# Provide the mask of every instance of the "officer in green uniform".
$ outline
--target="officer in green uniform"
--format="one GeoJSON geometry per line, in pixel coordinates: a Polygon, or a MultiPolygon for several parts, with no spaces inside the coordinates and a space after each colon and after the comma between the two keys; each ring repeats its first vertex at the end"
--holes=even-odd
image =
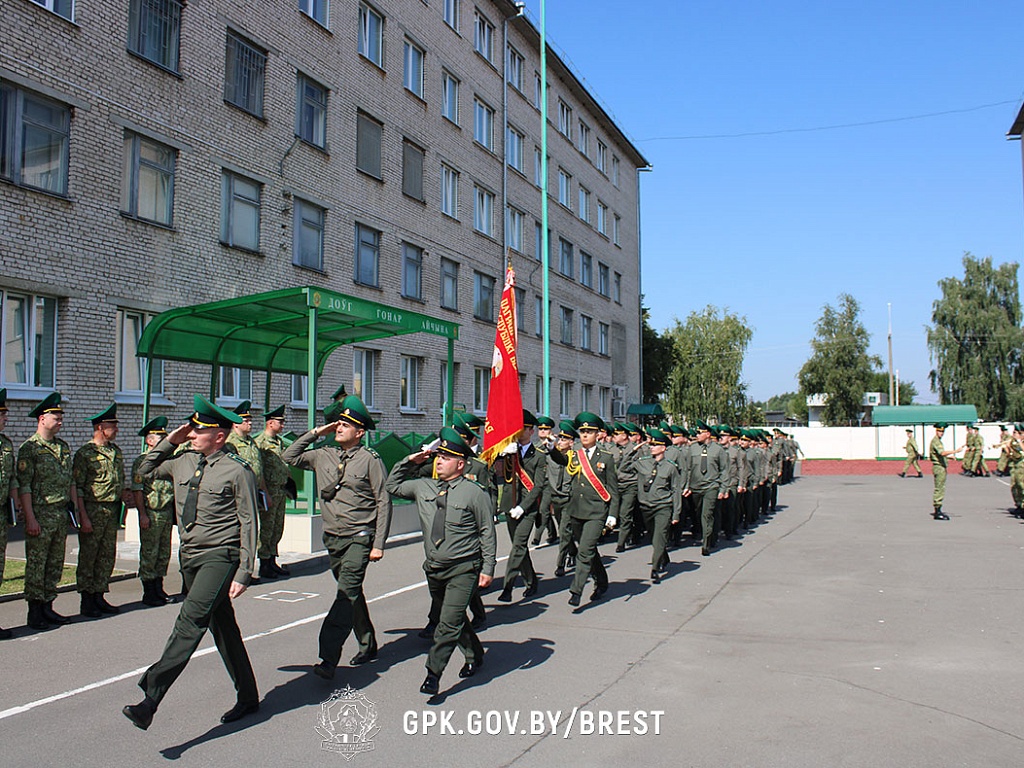
{"type": "Polygon", "coordinates": [[[549,453],[557,463],[564,465],[570,478],[570,497],[567,505],[571,535],[578,548],[574,578],[570,588],[569,606],[579,606],[582,592],[589,577],[593,576],[595,587],[589,599],[599,600],[608,590],[608,577],[598,549],[599,540],[605,528],[614,529],[616,522],[615,514],[619,507],[619,495],[615,457],[608,448],[598,445],[598,432],[604,422],[593,412],[581,412],[574,419],[581,447],[563,452],[556,447],[549,453]]]}
{"type": "Polygon", "coordinates": [[[491,585],[496,561],[496,542],[493,507],[490,496],[480,486],[462,476],[472,451],[455,430],[445,426],[440,433],[440,440],[436,448],[436,478],[423,476],[420,467],[435,457],[431,450],[422,450],[405,458],[393,468],[387,479],[386,488],[392,495],[416,502],[421,525],[426,558],[423,566],[432,599],[440,599],[442,604],[439,620],[426,664],[427,674],[420,688],[421,693],[433,696],[439,692],[440,677],[457,645],[465,656],[465,662],[459,673],[459,678],[468,678],[475,674],[483,662],[483,649],[465,614],[473,593],[491,585]]]}
{"type": "Polygon", "coordinates": [[[358,651],[349,662],[354,666],[372,661],[377,656],[378,646],[363,590],[367,564],[382,559],[391,521],[392,507],[391,499],[384,487],[387,473],[380,457],[363,443],[366,431],[375,429],[375,424],[359,397],[350,395],[343,398],[338,420],[307,432],[285,450],[282,457],[286,464],[315,472],[323,523],[323,542],[330,558],[330,567],[337,581],[336,597],[321,626],[319,637],[320,662],[313,666],[314,673],[325,679],[333,679],[343,646],[350,633],[354,633],[358,644],[358,651]],[[336,445],[306,450],[316,439],[333,431],[336,445]]]}
{"type": "MultiPolygon", "coordinates": [[[[6,402],[7,388],[0,388],[0,513],[2,517],[0,521],[0,584],[2,584],[5,565],[5,554],[8,537],[8,527],[15,524],[20,506],[18,498],[15,471],[15,460],[13,444],[3,432],[6,427],[9,412],[6,402]]],[[[0,627],[0,640],[9,639],[12,635],[11,630],[0,627]]]]}
{"type": "MultiPolygon", "coordinates": [[[[259,447],[252,436],[252,424],[251,401],[245,400],[233,409],[236,414],[241,417],[242,421],[232,425],[227,441],[227,450],[233,451],[248,463],[255,475],[257,487],[257,508],[261,517],[268,506],[263,471],[263,457],[259,447]]],[[[260,560],[258,571],[253,574],[256,579],[275,579],[279,576],[278,572],[270,567],[269,561],[260,560]]]]}
{"type": "Polygon", "coordinates": [[[259,697],[256,682],[231,603],[247,589],[253,569],[257,539],[256,483],[251,468],[243,459],[223,449],[231,426],[241,422],[241,417],[196,395],[193,416],[147,453],[139,469],[142,476],[169,480],[175,488],[175,504],[181,542],[179,555],[185,599],[161,658],[140,678],[139,685],[146,697],[138,704],[125,706],[121,712],[143,731],[149,727],[160,702],[185,667],[209,628],[236,691],[236,704],[221,717],[222,724],[235,721],[259,710],[259,697]],[[190,439],[192,449],[176,453],[176,448],[190,439]]]}
{"type": "MultiPolygon", "coordinates": [[[[539,545],[543,532],[547,532],[546,544],[553,544],[557,542],[557,524],[553,518],[550,494],[546,483],[545,493],[542,497],[535,533],[531,543],[535,546],[539,545]]],[[[554,429],[556,425],[553,419],[547,416],[536,416],[535,442],[535,448],[546,455],[555,442],[554,429]]]]}
{"type": "MultiPolygon", "coordinates": [[[[53,610],[56,588],[62,574],[65,554],[69,504],[77,508],[77,494],[72,477],[72,454],[67,443],[56,436],[64,423],[60,392],[53,392],[30,410],[29,415],[37,418],[37,431],[19,447],[17,472],[21,506],[25,519],[25,544],[26,558],[25,593],[28,604],[28,626],[41,631],[70,620],[53,610]]],[[[79,522],[84,530],[89,528],[87,519],[79,522]]]]}
{"type": "Polygon", "coordinates": [[[628,545],[641,541],[643,528],[635,518],[639,511],[637,500],[638,494],[638,475],[636,467],[637,460],[647,453],[644,443],[629,440],[630,431],[626,425],[616,422],[612,427],[611,441],[613,445],[609,448],[616,454],[617,478],[620,500],[616,515],[618,524],[618,531],[616,553],[624,552],[628,545]]]}
{"type": "Polygon", "coordinates": [[[716,544],[718,523],[714,514],[717,501],[725,498],[727,487],[728,457],[720,445],[712,440],[712,433],[710,427],[706,422],[698,420],[696,441],[688,445],[682,468],[684,482],[682,494],[685,497],[694,496],[694,512],[699,515],[702,534],[702,555],[708,556],[716,544]]]}
{"type": "Polygon", "coordinates": [[[528,547],[530,534],[538,520],[541,502],[546,485],[547,455],[536,448],[533,441],[536,418],[530,411],[523,409],[523,427],[517,437],[495,461],[493,468],[499,491],[499,512],[505,514],[511,544],[502,590],[497,599],[501,602],[511,602],[513,588],[520,573],[527,584],[522,597],[531,597],[538,592],[539,578],[533,566],[528,547]]]}
{"type": "Polygon", "coordinates": [[[942,506],[944,499],[947,474],[947,457],[955,455],[959,449],[945,450],[942,440],[947,424],[943,423],[934,424],[935,433],[929,447],[929,459],[932,463],[932,471],[934,482],[933,505],[933,518],[937,520],[950,520],[949,516],[942,512],[942,506]]]}
{"type": "Polygon", "coordinates": [[[906,428],[907,437],[907,441],[905,445],[906,457],[905,463],[903,469],[899,475],[901,478],[906,476],[907,472],[912,468],[916,471],[919,478],[923,476],[919,463],[919,459],[922,458],[915,440],[914,433],[912,428],[906,428]]]}
{"type": "Polygon", "coordinates": [[[260,450],[264,484],[269,498],[267,508],[260,510],[258,555],[261,565],[267,564],[266,570],[272,571],[275,576],[289,575],[288,567],[277,564],[278,546],[283,534],[285,518],[286,486],[291,475],[287,465],[282,458],[284,447],[281,437],[285,424],[285,405],[265,413],[265,429],[253,440],[260,450]]]}
{"type": "MultiPolygon", "coordinates": [[[[558,525],[558,548],[554,573],[556,577],[563,577],[567,569],[574,570],[577,549],[571,535],[570,516],[567,510],[571,492],[572,478],[568,473],[566,465],[555,460],[549,451],[547,457],[547,479],[554,517],[558,525]]],[[[571,449],[579,437],[572,420],[562,420],[552,448],[557,450],[564,455],[571,449]]]]}
{"type": "Polygon", "coordinates": [[[131,499],[127,491],[123,454],[115,440],[118,433],[117,406],[116,402],[89,418],[93,428],[93,438],[76,451],[73,461],[73,477],[77,493],[79,519],[84,527],[79,532],[79,557],[76,572],[77,589],[81,596],[81,614],[86,617],[97,618],[104,614],[118,614],[120,610],[105,600],[116,558],[117,535],[125,499],[131,499]],[[85,530],[86,519],[90,525],[90,530],[85,530]]]}
{"type": "MultiPolygon", "coordinates": [[[[143,604],[149,606],[162,606],[171,599],[163,588],[163,580],[167,573],[171,552],[172,529],[174,524],[174,487],[169,481],[143,477],[139,471],[146,454],[142,453],[136,458],[131,469],[131,490],[138,513],[140,532],[139,577],[143,585],[143,604]]],[[[158,415],[141,428],[137,434],[144,437],[148,450],[154,448],[167,434],[168,417],[158,415]]]]}
{"type": "Polygon", "coordinates": [[[651,428],[648,433],[649,455],[640,456],[636,462],[638,481],[638,501],[648,529],[652,531],[651,581],[656,584],[660,582],[661,576],[668,564],[667,544],[672,524],[679,524],[681,513],[681,474],[678,466],[666,456],[666,449],[671,439],[662,430],[651,428]]]}

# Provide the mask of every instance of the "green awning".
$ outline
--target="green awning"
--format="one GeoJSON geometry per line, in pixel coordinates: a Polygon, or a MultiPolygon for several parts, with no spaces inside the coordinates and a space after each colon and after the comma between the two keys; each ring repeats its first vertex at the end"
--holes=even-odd
{"type": "Polygon", "coordinates": [[[641,403],[637,404],[630,404],[627,409],[627,416],[631,415],[636,416],[665,416],[664,412],[660,404],[654,403],[641,403]]]}
{"type": "Polygon", "coordinates": [[[910,405],[906,406],[875,406],[871,413],[871,423],[875,426],[930,424],[938,423],[959,424],[975,423],[978,419],[977,410],[974,405],[910,405]]]}

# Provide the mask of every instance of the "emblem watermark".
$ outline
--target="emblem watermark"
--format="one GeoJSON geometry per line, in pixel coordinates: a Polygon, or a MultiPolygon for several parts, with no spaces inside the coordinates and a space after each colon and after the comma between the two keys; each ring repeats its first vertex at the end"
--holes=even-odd
{"type": "Polygon", "coordinates": [[[375,746],[372,739],[378,733],[376,704],[368,699],[365,695],[347,685],[344,689],[334,691],[331,697],[321,703],[321,709],[315,730],[323,739],[320,745],[322,750],[338,753],[350,760],[357,754],[372,751],[375,746]]]}

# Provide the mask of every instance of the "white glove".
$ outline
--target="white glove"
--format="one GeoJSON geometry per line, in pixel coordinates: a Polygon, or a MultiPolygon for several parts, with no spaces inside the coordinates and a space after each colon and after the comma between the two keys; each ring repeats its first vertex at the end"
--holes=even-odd
{"type": "Polygon", "coordinates": [[[516,505],[509,511],[509,515],[512,519],[517,520],[524,515],[524,509],[520,505],[516,505]]]}
{"type": "Polygon", "coordinates": [[[519,449],[517,442],[513,441],[502,451],[503,454],[508,455],[513,455],[517,453],[519,449]]]}
{"type": "Polygon", "coordinates": [[[609,529],[613,529],[617,522],[615,517],[610,515],[606,519],[605,523],[605,527],[609,529]]]}
{"type": "Polygon", "coordinates": [[[440,442],[440,438],[437,438],[430,443],[421,445],[421,452],[433,452],[439,446],[440,442]]]}

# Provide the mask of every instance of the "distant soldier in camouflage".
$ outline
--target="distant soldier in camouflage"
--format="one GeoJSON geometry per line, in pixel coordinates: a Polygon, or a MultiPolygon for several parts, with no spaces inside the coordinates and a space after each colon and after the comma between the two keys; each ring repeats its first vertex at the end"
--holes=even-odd
{"type": "MultiPolygon", "coordinates": [[[[77,495],[72,476],[72,454],[67,443],[57,437],[63,423],[60,393],[54,392],[47,396],[28,413],[37,419],[37,431],[19,447],[17,473],[21,505],[25,520],[26,546],[25,594],[29,604],[27,626],[39,630],[49,629],[54,625],[66,624],[70,619],[54,611],[53,604],[63,569],[67,535],[69,502],[77,508],[77,495]]],[[[87,520],[81,520],[82,529],[91,529],[87,520]]]]}
{"type": "MultiPolygon", "coordinates": [[[[261,519],[267,506],[265,498],[260,498],[261,494],[266,495],[266,486],[264,481],[262,453],[251,435],[252,431],[251,401],[245,400],[232,410],[243,420],[239,423],[233,424],[225,445],[225,450],[233,451],[249,465],[255,476],[257,488],[257,506],[261,519]]],[[[253,573],[253,578],[267,578],[272,579],[277,577],[277,573],[263,567],[262,562],[257,571],[253,573]]]]}
{"type": "Polygon", "coordinates": [[[120,610],[105,600],[116,558],[117,533],[120,523],[124,498],[131,498],[126,491],[123,455],[120,448],[114,441],[118,432],[117,408],[116,403],[89,418],[93,427],[93,438],[76,452],[73,462],[73,477],[77,493],[77,503],[80,523],[79,540],[80,549],[77,570],[77,588],[81,596],[81,612],[84,617],[97,618],[104,614],[118,614],[120,610]],[[86,520],[90,527],[86,531],[86,520]]]}
{"type": "Polygon", "coordinates": [[[281,457],[284,447],[281,436],[285,423],[285,405],[265,413],[265,429],[253,440],[261,452],[264,482],[269,499],[267,508],[260,511],[258,556],[260,560],[260,578],[275,578],[289,574],[288,567],[275,562],[279,554],[278,546],[283,534],[285,515],[286,495],[285,488],[291,476],[289,468],[281,457]]]}
{"type": "Polygon", "coordinates": [[[934,483],[933,502],[933,519],[938,520],[950,520],[949,516],[942,511],[942,505],[944,500],[947,471],[947,458],[954,455],[961,449],[944,450],[942,439],[947,425],[943,423],[934,424],[935,433],[929,447],[929,459],[932,463],[932,471],[934,483]]]}
{"type": "MultiPolygon", "coordinates": [[[[17,496],[17,486],[14,469],[15,465],[14,447],[10,439],[3,434],[8,418],[8,408],[6,404],[7,388],[0,388],[0,502],[3,518],[0,522],[0,584],[2,584],[5,562],[5,552],[8,539],[7,527],[14,524],[10,514],[10,510],[17,510],[20,506],[17,496]]],[[[0,627],[0,640],[9,639],[12,635],[11,630],[0,627]]]]}
{"type": "Polygon", "coordinates": [[[1024,424],[1015,424],[1012,436],[1008,438],[1006,447],[1007,463],[1011,479],[1011,493],[1014,504],[1014,514],[1018,517],[1024,516],[1024,424]]]}
{"type": "Polygon", "coordinates": [[[912,468],[917,472],[917,477],[921,477],[922,473],[919,461],[922,457],[919,451],[912,428],[906,428],[907,440],[905,446],[906,458],[903,469],[899,475],[902,479],[912,468]]]}
{"type": "Polygon", "coordinates": [[[1000,431],[999,442],[991,447],[1000,449],[1000,453],[997,461],[996,474],[1004,477],[1009,475],[1009,444],[1012,438],[1006,425],[1000,425],[1000,431]]]}
{"type": "MultiPolygon", "coordinates": [[[[140,536],[140,555],[139,576],[144,590],[142,602],[148,606],[162,606],[171,599],[163,588],[163,580],[167,573],[171,552],[171,537],[175,518],[174,507],[174,488],[171,482],[163,479],[143,477],[140,472],[140,467],[147,454],[143,453],[135,459],[131,472],[132,478],[130,487],[139,516],[140,536]]],[[[137,434],[144,436],[147,447],[151,450],[167,435],[167,416],[158,416],[146,424],[137,434]]]]}

